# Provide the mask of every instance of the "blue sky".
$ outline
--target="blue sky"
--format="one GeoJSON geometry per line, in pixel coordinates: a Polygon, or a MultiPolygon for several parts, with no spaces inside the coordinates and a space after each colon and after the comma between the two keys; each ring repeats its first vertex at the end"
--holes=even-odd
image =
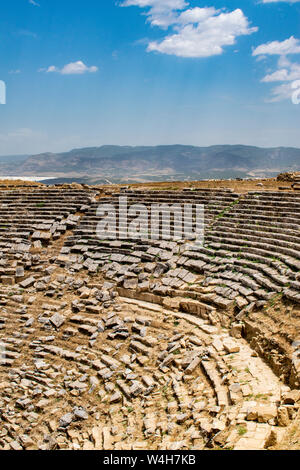
{"type": "Polygon", "coordinates": [[[180,144],[205,145],[235,143],[266,146],[300,146],[300,92],[300,1],[211,0],[75,0],[12,0],[2,3],[0,18],[0,77],[7,85],[7,103],[0,106],[0,155],[34,153],[49,151],[65,151],[72,148],[108,144],[133,145],[180,144]]]}

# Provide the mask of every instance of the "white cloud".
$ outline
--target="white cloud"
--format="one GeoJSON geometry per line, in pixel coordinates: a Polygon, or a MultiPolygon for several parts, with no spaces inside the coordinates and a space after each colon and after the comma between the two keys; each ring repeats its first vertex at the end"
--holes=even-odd
{"type": "Polygon", "coordinates": [[[266,102],[274,103],[275,102],[279,102],[285,100],[291,100],[294,90],[291,83],[284,83],[275,87],[271,90],[271,96],[265,100],[267,101],[266,102]]]}
{"type": "Polygon", "coordinates": [[[286,81],[288,78],[288,70],[286,69],[281,69],[265,76],[262,80],[262,82],[269,82],[286,81]]]}
{"type": "Polygon", "coordinates": [[[61,71],[61,74],[66,74],[64,75],[71,74],[83,74],[88,72],[89,73],[94,73],[98,71],[98,67],[94,66],[89,67],[85,65],[82,61],[79,61],[65,65],[61,71]]]}
{"type": "Polygon", "coordinates": [[[262,82],[275,82],[294,81],[300,78],[300,64],[295,63],[291,63],[288,68],[283,69],[279,69],[272,73],[265,76],[262,80],[262,82]]]}
{"type": "Polygon", "coordinates": [[[251,34],[257,31],[257,27],[250,27],[248,20],[240,8],[230,12],[218,10],[213,7],[196,8],[188,8],[189,4],[184,0],[125,0],[121,6],[137,6],[143,8],[148,8],[146,14],[151,25],[158,26],[163,29],[170,27],[174,30],[159,41],[150,41],[147,48],[148,52],[155,51],[165,54],[194,58],[207,57],[222,54],[224,46],[234,45],[238,36],[251,34]]]}
{"type": "Polygon", "coordinates": [[[205,20],[211,16],[219,12],[221,10],[217,10],[213,7],[199,8],[201,7],[196,7],[184,11],[177,17],[176,22],[177,23],[187,24],[198,23],[205,20]]]}
{"type": "Polygon", "coordinates": [[[253,56],[266,55],[279,55],[296,54],[300,53],[300,40],[295,38],[296,37],[292,36],[290,38],[285,40],[281,42],[279,41],[275,41],[260,45],[255,49],[252,54],[253,56]]]}
{"type": "Polygon", "coordinates": [[[271,96],[267,101],[272,102],[276,102],[292,98],[294,91],[294,85],[296,81],[300,79],[300,63],[290,61],[287,57],[287,55],[296,54],[300,54],[300,40],[291,36],[290,38],[281,42],[279,41],[275,41],[258,46],[253,52],[253,56],[262,57],[266,58],[271,55],[275,55],[279,56],[276,70],[264,76],[261,81],[265,83],[283,82],[271,90],[271,96]]]}
{"type": "MultiPolygon", "coordinates": [[[[288,99],[292,100],[291,99],[294,93],[295,89],[295,84],[300,81],[300,64],[296,63],[292,63],[289,69],[279,69],[274,72],[263,77],[262,82],[267,83],[281,83],[280,85],[276,85],[275,87],[271,89],[271,97],[265,101],[273,102],[277,102],[288,99]]],[[[297,86],[299,89],[299,84],[297,86]]]]}
{"type": "MultiPolygon", "coordinates": [[[[215,10],[206,8],[202,9],[198,8],[197,14],[198,20],[194,19],[195,24],[186,24],[182,27],[176,27],[177,33],[167,36],[160,42],[151,42],[148,46],[148,51],[158,51],[162,53],[174,55],[182,57],[207,57],[222,54],[223,47],[235,44],[237,36],[246,35],[256,32],[257,28],[250,28],[248,21],[241,10],[239,9],[229,13],[219,13],[215,10]],[[202,19],[199,11],[202,10],[202,19]]],[[[189,10],[191,16],[193,11],[189,10]]]]}
{"type": "Polygon", "coordinates": [[[38,3],[34,0],[29,0],[29,3],[34,6],[40,7],[40,4],[38,3]]]}
{"type": "Polygon", "coordinates": [[[46,69],[40,69],[40,71],[46,71],[47,73],[54,72],[59,72],[59,68],[58,70],[57,67],[53,66],[49,66],[48,69],[44,70],[46,69]]]}
{"type": "Polygon", "coordinates": [[[300,1],[300,0],[263,0],[263,3],[276,3],[274,2],[279,3],[277,2],[286,3],[295,3],[300,1]]]}
{"type": "Polygon", "coordinates": [[[76,62],[72,62],[68,64],[67,64],[63,67],[61,69],[53,65],[48,67],[47,69],[41,69],[38,71],[44,71],[47,73],[58,73],[64,75],[72,75],[76,74],[76,75],[88,73],[94,73],[98,71],[98,67],[94,66],[89,67],[85,65],[82,61],[78,61],[76,62]]]}
{"type": "Polygon", "coordinates": [[[158,26],[163,28],[167,27],[173,23],[176,18],[178,10],[182,10],[190,5],[184,0],[126,0],[120,5],[126,7],[133,6],[137,6],[141,8],[149,8],[148,13],[147,11],[148,21],[154,26],[158,26]]]}

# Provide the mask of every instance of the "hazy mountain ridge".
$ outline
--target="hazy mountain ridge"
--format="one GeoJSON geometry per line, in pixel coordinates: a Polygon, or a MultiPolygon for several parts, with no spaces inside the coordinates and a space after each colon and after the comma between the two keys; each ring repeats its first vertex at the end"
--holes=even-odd
{"type": "Polygon", "coordinates": [[[13,156],[11,164],[7,163],[9,157],[0,157],[1,174],[29,175],[29,174],[50,176],[55,174],[66,175],[75,174],[79,175],[102,176],[109,178],[127,178],[132,179],[145,176],[151,179],[151,175],[156,178],[165,175],[169,178],[178,176],[195,179],[200,178],[226,177],[246,176],[250,173],[258,174],[258,176],[271,176],[279,170],[295,170],[300,168],[300,149],[284,147],[272,148],[261,148],[252,146],[236,145],[218,145],[207,147],[200,147],[183,145],[145,146],[136,147],[107,145],[100,147],[74,149],[68,152],[58,153],[45,153],[18,159],[18,166],[14,165],[13,156]]]}

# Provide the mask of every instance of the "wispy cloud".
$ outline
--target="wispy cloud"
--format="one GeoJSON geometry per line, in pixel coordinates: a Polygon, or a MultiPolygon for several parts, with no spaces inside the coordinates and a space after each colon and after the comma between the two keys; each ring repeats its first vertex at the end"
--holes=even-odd
{"type": "Polygon", "coordinates": [[[262,3],[280,3],[278,2],[285,3],[296,3],[300,1],[300,0],[262,0],[262,3]]]}
{"type": "Polygon", "coordinates": [[[40,7],[40,4],[34,0],[29,0],[29,3],[34,6],[40,7]]]}
{"type": "Polygon", "coordinates": [[[28,37],[37,38],[37,34],[29,30],[21,29],[13,33],[14,34],[18,36],[28,37]]]}
{"type": "Polygon", "coordinates": [[[281,84],[274,87],[271,91],[271,96],[267,101],[272,102],[276,102],[291,98],[293,94],[295,81],[300,80],[300,63],[294,62],[289,59],[288,56],[298,54],[300,54],[300,40],[292,36],[284,41],[275,41],[263,44],[254,49],[252,54],[253,56],[262,57],[266,60],[268,56],[279,56],[276,70],[264,76],[261,81],[265,83],[273,83],[277,82],[281,84]]]}
{"type": "Polygon", "coordinates": [[[174,23],[178,15],[178,11],[181,11],[190,5],[184,0],[124,0],[121,6],[126,7],[133,6],[137,6],[141,8],[149,8],[146,14],[151,25],[160,27],[165,28],[174,23]]]}
{"type": "Polygon", "coordinates": [[[39,70],[40,72],[53,73],[58,73],[62,75],[81,75],[87,73],[94,73],[98,71],[99,70],[97,66],[91,66],[89,67],[82,62],[83,61],[78,61],[76,62],[72,62],[67,64],[61,68],[59,68],[53,65],[39,70]]]}

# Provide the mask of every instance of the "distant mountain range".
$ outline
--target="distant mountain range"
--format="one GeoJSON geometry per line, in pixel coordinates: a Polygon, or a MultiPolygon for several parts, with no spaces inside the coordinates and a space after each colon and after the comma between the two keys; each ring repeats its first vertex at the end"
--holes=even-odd
{"type": "Polygon", "coordinates": [[[8,164],[12,162],[16,163],[18,162],[22,162],[26,160],[29,156],[30,155],[11,155],[7,156],[0,156],[0,165],[5,163],[8,164]]]}
{"type": "Polygon", "coordinates": [[[107,145],[99,147],[76,149],[62,153],[46,153],[30,156],[23,156],[0,157],[0,175],[29,176],[55,176],[60,179],[65,178],[88,179],[114,182],[155,181],[188,179],[192,180],[212,178],[261,177],[276,175],[279,171],[300,170],[300,149],[284,147],[272,148],[261,148],[252,146],[236,145],[219,145],[207,147],[201,147],[182,145],[144,146],[135,147],[107,145]]]}

